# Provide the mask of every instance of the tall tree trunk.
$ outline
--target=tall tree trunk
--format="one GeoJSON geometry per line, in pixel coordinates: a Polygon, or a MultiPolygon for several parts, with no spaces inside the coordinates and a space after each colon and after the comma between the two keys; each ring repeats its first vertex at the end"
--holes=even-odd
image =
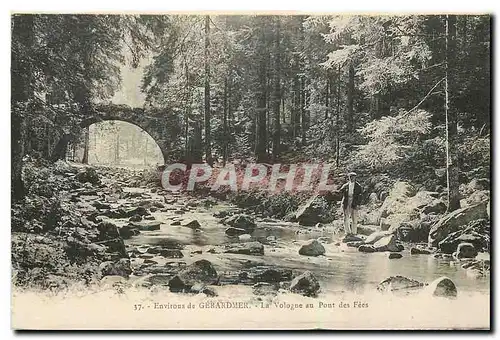
{"type": "Polygon", "coordinates": [[[457,122],[457,110],[451,105],[450,94],[455,88],[454,78],[456,50],[456,15],[446,15],[446,35],[445,40],[446,44],[445,83],[445,106],[446,128],[446,147],[447,169],[448,208],[449,213],[450,212],[460,208],[459,187],[459,170],[457,146],[457,137],[458,133],[457,122]]]}
{"type": "Polygon", "coordinates": [[[89,132],[90,127],[89,126],[85,128],[84,143],[84,149],[82,161],[83,164],[88,164],[89,162],[89,154],[90,130],[89,132]]]}
{"type": "Polygon", "coordinates": [[[294,140],[298,137],[299,133],[300,125],[300,113],[301,115],[300,106],[300,89],[299,72],[298,68],[296,68],[294,77],[293,82],[293,87],[292,94],[293,92],[292,101],[293,99],[292,108],[292,117],[293,134],[294,140]]]}
{"type": "MultiPolygon", "coordinates": [[[[26,126],[26,118],[29,108],[27,104],[28,99],[33,97],[32,79],[35,75],[31,70],[31,64],[26,60],[18,56],[13,48],[11,50],[11,103],[13,107],[11,115],[11,190],[12,200],[18,200],[24,197],[25,191],[22,179],[22,174],[23,158],[25,154],[26,126]]],[[[34,38],[34,15],[18,14],[12,16],[12,36],[23,46],[32,46],[34,38]]]]}
{"type": "Polygon", "coordinates": [[[203,152],[202,143],[202,132],[201,123],[197,118],[194,124],[193,151],[193,162],[196,163],[201,163],[202,161],[203,152]]]}
{"type": "Polygon", "coordinates": [[[223,165],[225,166],[227,161],[228,155],[228,121],[228,77],[226,76],[224,80],[223,106],[223,135],[224,133],[223,140],[223,165]]]}
{"type": "Polygon", "coordinates": [[[340,112],[341,104],[340,106],[341,92],[341,70],[340,66],[339,66],[337,74],[337,98],[336,119],[335,125],[336,127],[336,141],[335,145],[336,157],[336,164],[338,168],[340,165],[340,137],[341,133],[340,120],[340,112]]]}
{"type": "Polygon", "coordinates": [[[120,153],[119,148],[120,150],[120,131],[121,130],[117,129],[116,134],[115,145],[115,149],[114,162],[115,164],[119,164],[120,160],[120,153]]]}
{"type": "Polygon", "coordinates": [[[276,15],[276,26],[275,49],[275,69],[273,101],[274,107],[273,106],[274,115],[273,144],[272,155],[273,161],[276,161],[279,155],[280,150],[281,130],[280,112],[281,96],[281,64],[280,41],[281,37],[280,28],[280,17],[276,15]]]}
{"type": "Polygon", "coordinates": [[[303,75],[301,76],[300,85],[300,104],[301,126],[301,135],[302,139],[301,142],[303,146],[306,144],[306,135],[307,127],[306,123],[307,117],[306,119],[305,100],[306,96],[305,83],[305,76],[303,75]]]}
{"type": "Polygon", "coordinates": [[[282,121],[285,125],[286,121],[286,117],[285,106],[285,93],[283,89],[282,92],[282,96],[281,94],[282,102],[281,106],[282,110],[282,121]]]}
{"type": "Polygon", "coordinates": [[[22,179],[22,170],[24,153],[25,127],[23,114],[16,112],[13,109],[11,117],[11,190],[12,200],[16,201],[24,197],[25,193],[24,186],[22,179]]]}
{"type": "Polygon", "coordinates": [[[205,18],[205,51],[204,55],[205,77],[205,113],[204,117],[205,121],[205,158],[207,163],[211,165],[213,164],[211,149],[211,126],[210,122],[211,118],[210,105],[210,55],[209,51],[210,43],[210,16],[206,15],[205,18]]]}
{"type": "Polygon", "coordinates": [[[329,72],[327,74],[327,78],[325,86],[325,119],[326,121],[329,117],[330,111],[330,104],[331,80],[331,76],[329,72]]]}
{"type": "Polygon", "coordinates": [[[355,72],[354,67],[354,63],[351,61],[349,65],[348,74],[347,98],[347,110],[346,125],[346,129],[348,133],[353,133],[353,126],[354,116],[353,118],[354,110],[354,89],[355,91],[354,84],[354,78],[355,72]]]}
{"type": "Polygon", "coordinates": [[[258,68],[258,85],[259,87],[257,95],[257,104],[256,127],[256,137],[255,154],[257,162],[261,163],[267,161],[266,147],[267,143],[266,137],[267,128],[266,123],[267,85],[267,61],[268,59],[266,45],[266,23],[269,17],[260,17],[262,23],[258,54],[259,63],[258,68]]]}
{"type": "Polygon", "coordinates": [[[231,79],[232,78],[228,77],[227,100],[227,109],[226,113],[227,127],[227,142],[226,151],[227,157],[226,161],[229,159],[232,151],[230,142],[232,138],[232,133],[234,126],[234,122],[235,118],[233,113],[232,115],[232,100],[231,102],[232,94],[232,86],[231,79]]]}
{"type": "MultiPolygon", "coordinates": [[[[267,79],[266,86],[266,136],[265,141],[266,139],[266,153],[268,156],[270,152],[268,140],[268,135],[269,137],[270,133],[267,129],[271,129],[272,125],[271,118],[271,97],[272,93],[271,88],[271,77],[269,68],[266,77],[267,79]]],[[[269,53],[268,61],[267,65],[270,65],[270,55],[269,53]]]]}
{"type": "Polygon", "coordinates": [[[55,145],[54,150],[52,154],[51,160],[53,161],[62,160],[66,158],[66,156],[68,149],[68,145],[70,141],[74,138],[74,136],[70,134],[64,134],[59,140],[57,144],[55,145]]]}

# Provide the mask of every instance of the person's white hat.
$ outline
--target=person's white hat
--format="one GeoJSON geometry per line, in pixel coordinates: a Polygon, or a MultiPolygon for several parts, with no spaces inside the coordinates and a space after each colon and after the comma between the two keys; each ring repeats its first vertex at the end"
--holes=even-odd
{"type": "Polygon", "coordinates": [[[354,172],[349,172],[348,175],[349,177],[353,176],[357,176],[358,175],[354,172]]]}

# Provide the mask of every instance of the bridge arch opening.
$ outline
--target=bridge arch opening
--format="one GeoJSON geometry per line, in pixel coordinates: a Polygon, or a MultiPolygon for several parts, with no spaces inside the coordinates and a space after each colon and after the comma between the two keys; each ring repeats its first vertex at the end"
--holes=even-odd
{"type": "Polygon", "coordinates": [[[129,122],[118,120],[105,120],[103,121],[95,122],[88,125],[77,139],[68,148],[68,153],[65,157],[69,160],[96,165],[136,168],[148,168],[152,166],[158,166],[164,164],[164,156],[159,146],[153,137],[146,131],[137,125],[129,122]]]}

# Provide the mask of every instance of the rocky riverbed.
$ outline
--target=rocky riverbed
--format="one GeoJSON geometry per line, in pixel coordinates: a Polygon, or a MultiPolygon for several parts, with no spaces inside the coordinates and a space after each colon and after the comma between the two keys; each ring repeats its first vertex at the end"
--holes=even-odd
{"type": "Polygon", "coordinates": [[[25,176],[30,181],[29,193],[24,200],[12,206],[12,260],[14,284],[19,287],[61,291],[79,283],[85,286],[112,287],[118,292],[133,287],[154,291],[163,290],[176,294],[200,294],[207,297],[216,297],[228,287],[246,287],[243,293],[256,298],[296,294],[312,298],[345,293],[391,293],[406,295],[415,293],[454,298],[463,294],[481,292],[489,295],[489,200],[476,198],[478,190],[472,192],[463,208],[447,215],[443,209],[440,193],[415,191],[409,184],[398,181],[382,201],[378,194],[371,195],[361,214],[360,235],[344,238],[340,218],[326,219],[325,206],[337,217],[335,201],[324,203],[322,197],[314,197],[304,202],[293,216],[284,221],[210,197],[199,198],[180,193],[168,192],[145,180],[144,173],[125,169],[97,168],[59,162],[50,168],[28,167],[25,176]]]}

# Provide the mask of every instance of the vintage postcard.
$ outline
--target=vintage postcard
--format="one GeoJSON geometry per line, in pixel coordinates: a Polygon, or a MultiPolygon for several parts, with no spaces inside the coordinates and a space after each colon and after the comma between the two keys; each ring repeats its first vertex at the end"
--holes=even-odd
{"type": "Polygon", "coordinates": [[[87,14],[11,13],[11,325],[13,329],[57,330],[76,329],[124,330],[295,329],[360,330],[490,329],[490,258],[491,14],[404,14],[210,13],[127,13],[87,14]]]}

